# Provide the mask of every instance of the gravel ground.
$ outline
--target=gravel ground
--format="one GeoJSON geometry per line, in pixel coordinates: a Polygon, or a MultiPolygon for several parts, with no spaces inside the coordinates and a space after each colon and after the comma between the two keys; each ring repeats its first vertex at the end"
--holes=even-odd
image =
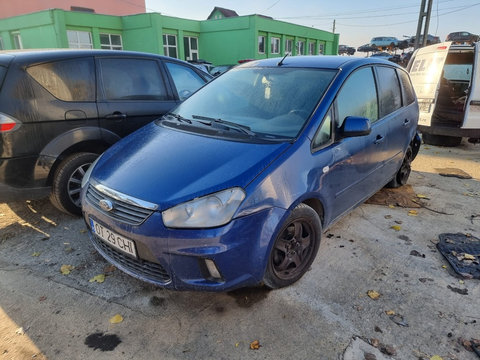
{"type": "Polygon", "coordinates": [[[413,165],[408,196],[421,200],[422,207],[404,208],[394,203],[383,205],[363,204],[324,233],[318,256],[310,271],[297,283],[285,289],[270,291],[260,288],[249,288],[221,294],[168,291],[148,285],[112,269],[94,250],[90,244],[83,220],[59,213],[45,200],[0,204],[0,359],[246,359],[344,359],[365,359],[369,352],[377,359],[429,359],[436,355],[444,359],[478,360],[478,356],[466,349],[461,340],[479,338],[480,306],[480,288],[476,279],[460,279],[435,247],[439,233],[468,233],[480,238],[480,147],[465,142],[457,148],[423,147],[413,165]],[[438,173],[452,173],[453,169],[469,174],[473,179],[442,176],[438,173]],[[104,283],[90,282],[98,274],[106,275],[104,283]],[[69,274],[61,274],[62,264],[74,267],[69,274]],[[110,321],[117,313],[123,320],[113,325],[110,321]],[[259,344],[257,351],[249,348],[255,339],[259,344]]]}

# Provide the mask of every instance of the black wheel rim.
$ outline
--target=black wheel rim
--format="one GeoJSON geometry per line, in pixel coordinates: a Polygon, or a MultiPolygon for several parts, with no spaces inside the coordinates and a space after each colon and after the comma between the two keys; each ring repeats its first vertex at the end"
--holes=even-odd
{"type": "Polygon", "coordinates": [[[75,206],[80,207],[81,203],[80,197],[81,189],[81,184],[83,177],[91,164],[91,163],[82,164],[82,165],[75,169],[68,180],[67,187],[68,195],[71,201],[75,206]]]}
{"type": "Polygon", "coordinates": [[[408,148],[404,159],[400,169],[397,176],[398,176],[397,179],[400,184],[405,185],[409,177],[411,171],[412,151],[410,148],[408,148]]]}
{"type": "Polygon", "coordinates": [[[274,272],[277,277],[283,280],[289,280],[297,277],[305,272],[305,267],[309,265],[313,253],[316,235],[316,233],[310,223],[302,219],[297,219],[284,228],[284,229],[275,242],[271,258],[271,264],[274,272]]]}

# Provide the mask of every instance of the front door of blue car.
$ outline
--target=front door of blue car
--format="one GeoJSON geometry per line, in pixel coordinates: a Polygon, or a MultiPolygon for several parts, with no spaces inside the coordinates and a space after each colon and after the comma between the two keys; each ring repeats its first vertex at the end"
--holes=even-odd
{"type": "Polygon", "coordinates": [[[330,220],[334,220],[373,193],[378,187],[378,181],[389,181],[382,178],[382,167],[387,158],[388,138],[388,122],[378,118],[378,98],[372,67],[365,67],[356,71],[347,78],[314,140],[314,147],[319,149],[314,155],[319,161],[318,166],[322,168],[323,176],[320,191],[329,208],[330,220]],[[371,124],[371,132],[367,135],[352,137],[342,137],[341,129],[344,119],[349,116],[357,116],[369,119],[371,124]],[[326,139],[324,127],[327,121],[331,121],[333,139],[328,148],[322,149],[322,137],[326,139]],[[332,151],[331,164],[321,164],[322,151],[332,151]]]}

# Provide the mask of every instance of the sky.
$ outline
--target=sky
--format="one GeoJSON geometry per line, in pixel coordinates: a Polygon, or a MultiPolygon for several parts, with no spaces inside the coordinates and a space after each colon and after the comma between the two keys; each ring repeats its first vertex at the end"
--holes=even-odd
{"type": "MultiPolygon", "coordinates": [[[[421,0],[388,1],[384,0],[339,0],[331,1],[311,0],[210,0],[146,0],[147,12],[158,12],[164,15],[197,20],[205,20],[211,12],[215,6],[235,10],[240,16],[244,15],[259,14],[270,16],[277,20],[293,23],[328,31],[332,31],[335,19],[335,33],[340,34],[340,44],[356,47],[369,43],[372,38],[378,36],[393,36],[401,40],[416,34],[418,20],[421,4],[421,0]]],[[[428,33],[439,37],[443,42],[449,32],[464,31],[480,34],[480,0],[433,0],[430,24],[428,33]]]]}

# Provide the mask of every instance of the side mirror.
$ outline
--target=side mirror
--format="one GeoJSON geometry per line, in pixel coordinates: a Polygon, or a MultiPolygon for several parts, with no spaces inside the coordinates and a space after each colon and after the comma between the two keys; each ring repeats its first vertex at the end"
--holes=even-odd
{"type": "Polygon", "coordinates": [[[345,117],[345,119],[340,129],[340,133],[343,138],[349,137],[353,137],[364,136],[370,134],[371,130],[370,120],[368,118],[352,116],[345,117]]]}

